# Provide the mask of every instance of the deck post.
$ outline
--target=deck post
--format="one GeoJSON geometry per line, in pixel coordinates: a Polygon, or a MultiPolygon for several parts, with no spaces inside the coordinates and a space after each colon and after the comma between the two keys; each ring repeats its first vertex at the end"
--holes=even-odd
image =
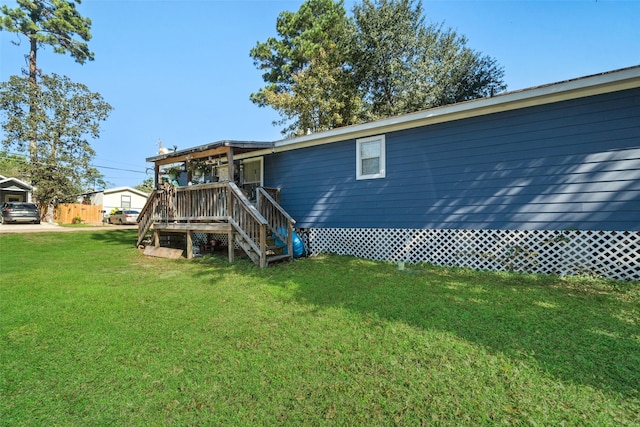
{"type": "Polygon", "coordinates": [[[227,151],[228,173],[230,183],[231,182],[235,182],[234,163],[234,158],[233,160],[234,155],[233,148],[228,146],[227,151]]]}
{"type": "Polygon", "coordinates": [[[287,228],[287,249],[291,260],[293,260],[293,225],[289,220],[287,228]]]}
{"type": "Polygon", "coordinates": [[[158,163],[154,163],[154,191],[158,189],[159,187],[160,181],[159,183],[160,175],[160,166],[158,163]]]}
{"type": "Polygon", "coordinates": [[[266,253],[266,224],[261,224],[260,227],[259,231],[260,235],[259,234],[260,243],[259,241],[260,253],[260,268],[264,268],[267,266],[266,253]]]}
{"type": "Polygon", "coordinates": [[[228,255],[229,263],[233,263],[235,254],[234,247],[234,234],[232,229],[231,228],[228,232],[228,255]]]}
{"type": "Polygon", "coordinates": [[[192,259],[193,257],[193,246],[192,231],[187,229],[186,234],[186,258],[188,259],[192,259]]]}
{"type": "Polygon", "coordinates": [[[153,232],[153,236],[154,246],[156,247],[160,247],[160,236],[158,230],[154,230],[153,232]]]}

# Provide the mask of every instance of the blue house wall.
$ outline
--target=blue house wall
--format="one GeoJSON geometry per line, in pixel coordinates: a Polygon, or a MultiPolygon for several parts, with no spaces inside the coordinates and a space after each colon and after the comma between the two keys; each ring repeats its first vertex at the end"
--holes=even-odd
{"type": "Polygon", "coordinates": [[[299,228],[401,228],[414,229],[609,230],[640,231],[640,88],[626,90],[387,133],[375,130],[370,136],[384,134],[386,138],[386,178],[356,181],[356,140],[352,139],[265,155],[265,186],[281,187],[281,204],[296,220],[299,228]]]}

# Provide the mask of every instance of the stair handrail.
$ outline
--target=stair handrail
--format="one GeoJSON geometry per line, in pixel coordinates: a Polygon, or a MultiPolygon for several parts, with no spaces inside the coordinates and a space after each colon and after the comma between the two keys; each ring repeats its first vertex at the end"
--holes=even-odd
{"type": "Polygon", "coordinates": [[[242,192],[235,183],[229,181],[229,202],[228,206],[229,210],[229,221],[255,252],[258,258],[259,267],[263,268],[267,266],[266,253],[266,238],[268,222],[264,217],[242,192]]]}
{"type": "Polygon", "coordinates": [[[159,220],[167,222],[175,213],[175,195],[176,187],[169,183],[164,183],[161,187],[152,191],[138,217],[138,238],[136,246],[141,244],[146,234],[150,229],[154,222],[159,220]]]}
{"type": "Polygon", "coordinates": [[[271,187],[261,186],[263,187],[258,187],[262,189],[274,199],[277,204],[280,204],[280,188],[275,187],[271,187]]]}
{"type": "Polygon", "coordinates": [[[149,196],[143,208],[140,212],[138,218],[138,236],[136,246],[140,245],[146,234],[149,230],[155,219],[154,214],[156,210],[159,200],[158,193],[162,192],[162,190],[153,190],[149,196]]]}
{"type": "Polygon", "coordinates": [[[282,242],[286,242],[287,252],[291,260],[293,257],[293,229],[296,222],[270,194],[274,190],[260,187],[257,192],[257,210],[264,216],[268,223],[270,231],[282,242]]]}

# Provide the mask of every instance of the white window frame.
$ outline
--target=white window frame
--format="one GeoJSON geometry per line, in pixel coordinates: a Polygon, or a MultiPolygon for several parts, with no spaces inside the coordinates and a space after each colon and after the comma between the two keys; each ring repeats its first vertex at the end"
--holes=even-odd
{"type": "Polygon", "coordinates": [[[132,205],[132,199],[131,195],[123,195],[125,194],[121,195],[121,206],[122,210],[126,210],[131,209],[132,205]],[[124,201],[127,199],[128,197],[128,201],[124,201]],[[127,205],[128,203],[128,206],[124,206],[127,205]]]}
{"type": "Polygon", "coordinates": [[[255,183],[260,185],[258,186],[262,186],[264,181],[264,174],[263,157],[259,157],[257,158],[251,158],[243,160],[244,165],[245,163],[244,169],[243,184],[253,184],[255,183]],[[246,165],[249,163],[259,163],[259,175],[258,180],[251,180],[251,177],[247,177],[247,169],[246,165]]]}
{"type": "Polygon", "coordinates": [[[376,179],[385,178],[386,176],[386,160],[385,137],[384,135],[380,135],[358,139],[356,141],[356,180],[376,179]],[[361,146],[365,143],[372,142],[374,141],[380,141],[380,146],[379,169],[378,173],[372,174],[362,174],[362,161],[361,146]]]}

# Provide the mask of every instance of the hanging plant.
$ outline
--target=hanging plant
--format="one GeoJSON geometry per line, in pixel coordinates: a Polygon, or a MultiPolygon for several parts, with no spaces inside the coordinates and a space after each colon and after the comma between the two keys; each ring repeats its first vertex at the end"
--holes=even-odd
{"type": "Polygon", "coordinates": [[[178,178],[182,172],[183,170],[181,166],[175,166],[175,165],[166,169],[165,172],[168,175],[174,180],[178,178]]]}
{"type": "Polygon", "coordinates": [[[204,161],[200,160],[194,160],[189,162],[189,168],[191,172],[194,177],[201,177],[204,173],[207,167],[207,165],[204,161]]]}

